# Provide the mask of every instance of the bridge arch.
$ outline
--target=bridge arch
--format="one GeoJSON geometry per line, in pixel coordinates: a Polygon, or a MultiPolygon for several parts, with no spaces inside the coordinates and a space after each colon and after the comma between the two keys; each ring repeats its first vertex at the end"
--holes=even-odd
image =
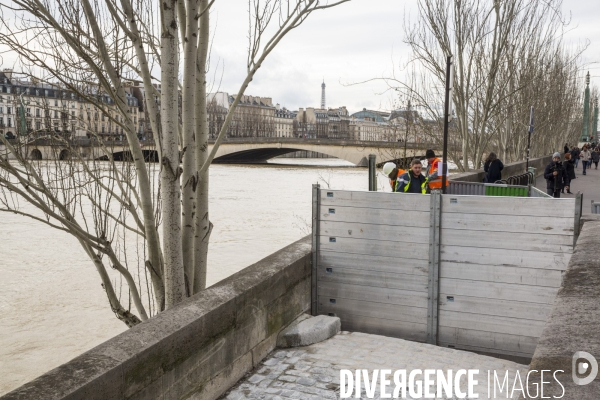
{"type": "Polygon", "coordinates": [[[43,159],[42,152],[38,149],[33,149],[30,154],[30,159],[33,160],[41,160],[43,159]]]}
{"type": "MultiPolygon", "coordinates": [[[[242,150],[225,154],[219,156],[218,153],[214,160],[214,163],[244,163],[265,162],[270,159],[287,154],[293,153],[298,151],[302,151],[305,149],[288,147],[283,147],[281,148],[261,148],[242,150]]],[[[318,150],[318,153],[325,154],[335,157],[336,156],[328,154],[318,150]]]]}
{"type": "MultiPolygon", "coordinates": [[[[264,162],[271,158],[295,151],[310,151],[324,154],[348,161],[358,166],[367,166],[369,154],[376,154],[378,162],[387,161],[391,153],[397,152],[405,145],[395,142],[368,142],[352,140],[299,139],[295,138],[227,138],[219,147],[215,156],[215,163],[241,163],[264,162]]],[[[425,150],[431,146],[423,143],[408,143],[406,147],[406,157],[411,158],[424,156],[425,150]]],[[[212,151],[212,144],[209,144],[209,151],[212,151]]]]}
{"type": "MultiPolygon", "coordinates": [[[[130,162],[134,160],[130,150],[124,150],[122,151],[114,152],[112,155],[114,161],[126,161],[130,162]]],[[[149,150],[144,149],[142,151],[144,158],[146,162],[158,162],[158,152],[155,150],[149,150]]],[[[108,161],[108,156],[104,155],[96,159],[98,160],[108,161]]]]}
{"type": "Polygon", "coordinates": [[[71,159],[71,154],[70,150],[66,149],[62,149],[60,152],[59,156],[59,160],[64,161],[62,160],[67,160],[71,159]]]}

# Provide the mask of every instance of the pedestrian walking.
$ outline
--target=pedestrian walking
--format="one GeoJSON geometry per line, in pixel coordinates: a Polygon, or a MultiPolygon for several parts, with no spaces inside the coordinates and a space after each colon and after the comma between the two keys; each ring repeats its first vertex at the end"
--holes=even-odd
{"type": "Polygon", "coordinates": [[[557,152],[553,154],[553,158],[551,162],[547,165],[544,172],[544,176],[547,181],[547,194],[556,198],[560,198],[560,193],[563,188],[570,190],[570,188],[567,188],[565,184],[568,180],[566,170],[560,161],[560,153],[557,152]]]}
{"type": "Polygon", "coordinates": [[[570,188],[572,187],[572,181],[576,179],[574,162],[572,158],[570,153],[566,153],[564,157],[565,157],[565,161],[563,164],[565,168],[567,175],[568,180],[565,186],[561,192],[564,193],[565,188],[566,189],[566,193],[571,194],[570,188]]]}
{"type": "Polygon", "coordinates": [[[427,178],[421,174],[422,169],[422,165],[420,160],[416,159],[411,162],[410,170],[403,174],[398,178],[398,183],[396,192],[410,193],[414,193],[427,194],[427,178]]]}
{"type": "Polygon", "coordinates": [[[580,152],[579,148],[575,146],[571,151],[571,154],[572,158],[574,161],[575,168],[579,167],[578,166],[579,161],[580,157],[579,158],[580,152]]]}
{"type": "Polygon", "coordinates": [[[494,152],[490,152],[485,162],[484,166],[485,178],[485,182],[490,183],[494,183],[502,179],[501,171],[503,170],[504,165],[494,152]]]}
{"type": "Polygon", "coordinates": [[[564,149],[564,153],[566,153],[564,154],[569,153],[570,149],[568,144],[565,144],[564,149]]]}
{"type": "MultiPolygon", "coordinates": [[[[596,148],[594,148],[594,149],[591,153],[591,159],[595,166],[595,169],[598,169],[598,164],[600,160],[600,149],[596,148]]],[[[591,168],[591,165],[590,166],[591,168]]]]}
{"type": "Polygon", "coordinates": [[[589,161],[591,160],[591,154],[589,150],[588,149],[587,145],[584,145],[579,156],[581,160],[583,169],[583,175],[586,175],[586,170],[589,165],[589,161]]]}

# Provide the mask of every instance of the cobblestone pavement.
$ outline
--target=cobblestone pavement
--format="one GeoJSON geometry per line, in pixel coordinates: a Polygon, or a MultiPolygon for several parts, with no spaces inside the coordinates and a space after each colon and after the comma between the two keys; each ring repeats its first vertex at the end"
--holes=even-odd
{"type": "MultiPolygon", "coordinates": [[[[406,370],[408,375],[414,369],[436,369],[457,371],[459,369],[480,369],[479,374],[475,377],[479,383],[475,390],[481,400],[488,398],[487,376],[489,371],[496,371],[503,381],[507,369],[509,373],[509,384],[512,390],[514,376],[518,370],[525,386],[527,366],[508,361],[480,355],[474,353],[381,336],[358,333],[342,332],[329,340],[309,346],[287,349],[277,349],[266,358],[261,365],[221,398],[228,400],[257,399],[272,400],[295,399],[340,399],[340,369],[368,369],[371,374],[374,369],[406,370]]],[[[507,399],[505,390],[503,397],[498,391],[496,399],[507,399]]],[[[461,379],[461,388],[466,391],[466,379],[461,379]]],[[[362,399],[368,399],[363,387],[362,399]]],[[[393,378],[391,389],[387,389],[388,394],[394,389],[393,378]]],[[[513,398],[517,399],[520,392],[516,391],[513,398]]],[[[376,392],[374,398],[379,399],[379,393],[376,392]]],[[[407,392],[407,399],[411,399],[407,392]]]]}

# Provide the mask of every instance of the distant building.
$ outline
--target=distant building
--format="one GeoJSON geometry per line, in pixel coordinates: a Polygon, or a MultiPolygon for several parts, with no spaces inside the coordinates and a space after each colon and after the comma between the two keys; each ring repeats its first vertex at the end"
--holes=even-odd
{"type": "MultiPolygon", "coordinates": [[[[19,79],[11,69],[5,69],[0,74],[0,133],[6,137],[26,136],[39,137],[58,135],[68,139],[97,137],[107,140],[123,140],[125,136],[122,128],[123,117],[117,110],[116,105],[111,97],[98,91],[97,87],[87,86],[80,89],[78,93],[73,92],[58,84],[41,83],[37,78],[19,79]],[[20,123],[24,117],[24,124],[20,123]]],[[[132,120],[138,133],[140,124],[138,99],[127,91],[127,113],[132,120]]]]}
{"type": "Polygon", "coordinates": [[[305,109],[300,108],[296,116],[295,127],[295,136],[305,138],[342,139],[350,139],[350,116],[345,106],[334,109],[317,109],[310,107],[305,109]]]}
{"type": "Polygon", "coordinates": [[[294,137],[294,122],[296,117],[296,113],[285,108],[284,106],[282,109],[278,103],[276,107],[274,123],[275,123],[275,137],[294,137]]]}
{"type": "MultiPolygon", "coordinates": [[[[276,127],[276,120],[281,121],[283,117],[276,118],[276,108],[272,103],[272,98],[243,95],[235,110],[230,124],[227,131],[226,137],[276,137],[278,134],[276,127]]],[[[215,138],[221,130],[227,114],[236,97],[235,95],[230,95],[224,92],[218,92],[208,96],[209,137],[215,138]]],[[[279,133],[284,132],[283,128],[279,133]]]]}
{"type": "Polygon", "coordinates": [[[391,112],[368,110],[365,107],[362,111],[352,114],[350,123],[351,131],[351,136],[354,140],[369,141],[383,141],[414,142],[418,143],[423,141],[423,122],[418,112],[413,110],[395,110],[391,112]]]}

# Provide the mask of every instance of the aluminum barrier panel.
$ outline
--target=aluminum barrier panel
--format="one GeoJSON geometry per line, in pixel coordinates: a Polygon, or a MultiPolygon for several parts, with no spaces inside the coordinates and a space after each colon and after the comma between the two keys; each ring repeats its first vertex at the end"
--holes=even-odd
{"type": "Polygon", "coordinates": [[[439,327],[438,344],[483,352],[504,354],[531,358],[561,283],[562,274],[566,269],[571,256],[574,242],[574,219],[575,199],[552,199],[503,197],[443,196],[442,205],[441,232],[439,327]]]}
{"type": "Polygon", "coordinates": [[[317,265],[317,313],[340,316],[343,330],[374,333],[420,341],[426,341],[427,325],[430,217],[429,195],[387,193],[379,192],[354,192],[318,189],[319,206],[317,265]]]}
{"type": "Polygon", "coordinates": [[[345,191],[321,189],[315,184],[313,193],[313,313],[340,316],[343,330],[380,334],[470,350],[525,357],[531,357],[561,282],[561,274],[567,267],[579,227],[581,196],[574,199],[481,196],[441,195],[438,190],[429,195],[345,191]]]}
{"type": "Polygon", "coordinates": [[[533,186],[532,185],[530,192],[530,197],[543,198],[552,198],[554,197],[547,194],[547,193],[533,186]]]}
{"type": "Polygon", "coordinates": [[[530,197],[530,190],[529,186],[522,186],[502,184],[483,183],[475,182],[451,181],[447,189],[447,194],[482,196],[499,196],[522,197],[530,197]]]}

